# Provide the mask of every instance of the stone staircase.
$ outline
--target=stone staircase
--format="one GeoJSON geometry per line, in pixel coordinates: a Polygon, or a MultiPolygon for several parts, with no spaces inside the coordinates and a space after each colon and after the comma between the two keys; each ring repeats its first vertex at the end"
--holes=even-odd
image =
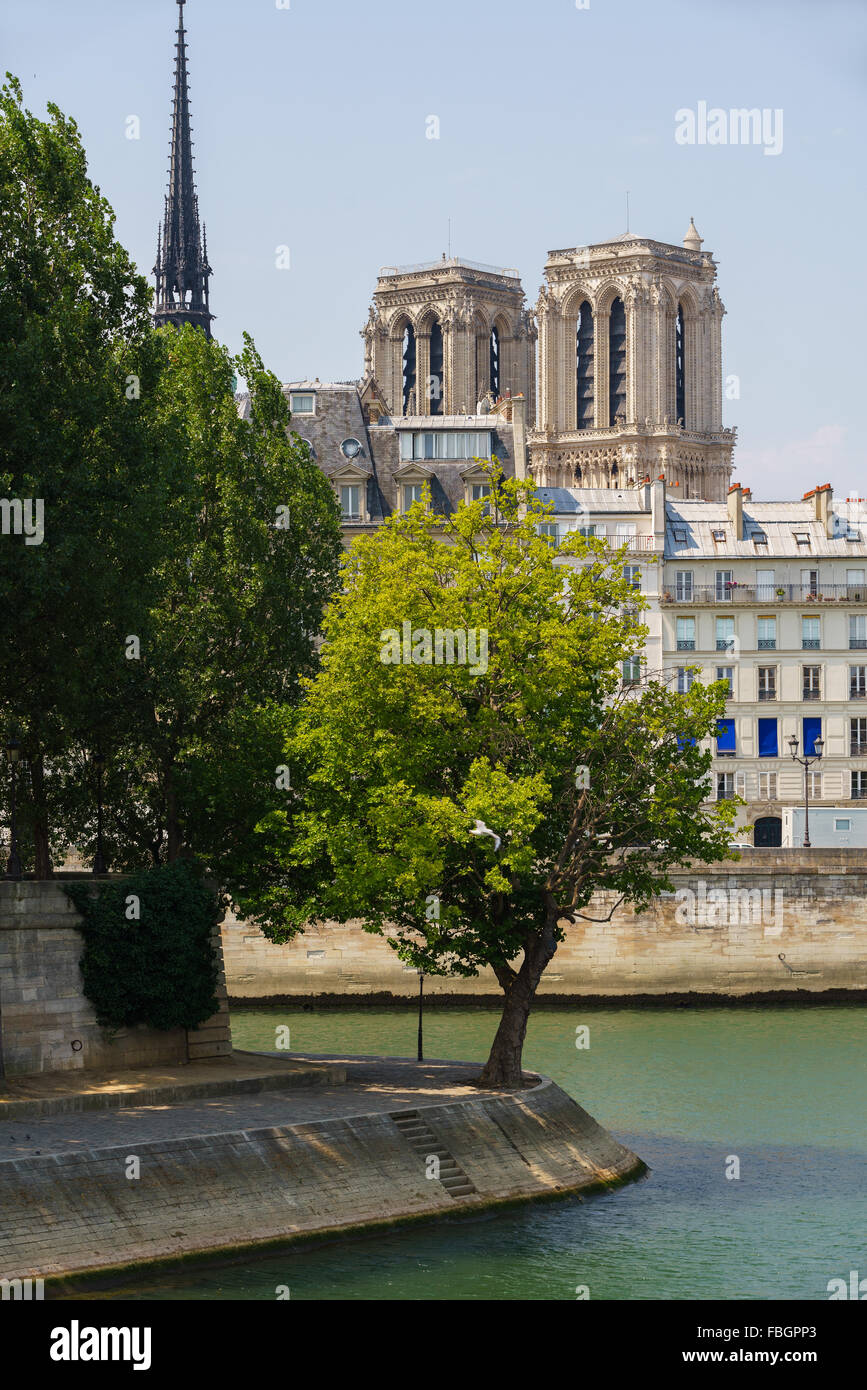
{"type": "Polygon", "coordinates": [[[439,1161],[439,1181],[450,1197],[457,1198],[475,1194],[477,1189],[448,1150],[444,1147],[421,1117],[417,1109],[392,1113],[391,1118],[400,1132],[426,1165],[428,1159],[434,1155],[439,1161]]]}

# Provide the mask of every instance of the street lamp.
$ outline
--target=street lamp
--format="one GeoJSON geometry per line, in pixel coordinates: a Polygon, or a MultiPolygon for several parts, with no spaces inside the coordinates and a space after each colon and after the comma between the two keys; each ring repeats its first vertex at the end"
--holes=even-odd
{"type": "Polygon", "coordinates": [[[423,992],[424,972],[420,969],[418,973],[419,984],[418,1009],[417,1061],[421,1062],[424,1060],[423,1053],[423,992]]]}
{"type": "Polygon", "coordinates": [[[91,757],[97,773],[97,836],[96,851],[92,871],[94,875],[103,875],[107,873],[107,868],[103,852],[103,774],[105,762],[105,755],[98,749],[91,757]]]}
{"type": "Polygon", "coordinates": [[[809,835],[809,785],[808,770],[813,763],[822,756],[824,741],[820,736],[815,738],[813,742],[814,751],[812,755],[806,755],[802,758],[798,756],[799,739],[794,734],[788,741],[792,758],[804,767],[805,805],[805,824],[804,847],[811,847],[809,835]]]}
{"type": "Polygon", "coordinates": [[[16,768],[21,756],[21,745],[13,734],[6,746],[6,752],[11,768],[10,844],[10,850],[7,863],[5,879],[18,881],[23,877],[18,849],[16,810],[16,768]]]}

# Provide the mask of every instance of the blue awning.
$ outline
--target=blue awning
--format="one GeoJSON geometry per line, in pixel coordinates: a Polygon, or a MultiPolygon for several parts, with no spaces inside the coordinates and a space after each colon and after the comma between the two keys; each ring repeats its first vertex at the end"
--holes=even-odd
{"type": "Polygon", "coordinates": [[[778,722],[776,718],[758,718],[758,740],[760,757],[778,756],[778,722]]]}
{"type": "Polygon", "coordinates": [[[695,746],[697,741],[695,737],[689,736],[677,736],[678,749],[681,750],[688,746],[695,746]]]}
{"type": "Polygon", "coordinates": [[[804,756],[815,756],[814,740],[822,736],[822,717],[812,716],[803,718],[803,734],[804,756]]]}
{"type": "Polygon", "coordinates": [[[733,719],[725,720],[721,719],[717,721],[717,752],[736,752],[735,733],[735,724],[733,719]]]}

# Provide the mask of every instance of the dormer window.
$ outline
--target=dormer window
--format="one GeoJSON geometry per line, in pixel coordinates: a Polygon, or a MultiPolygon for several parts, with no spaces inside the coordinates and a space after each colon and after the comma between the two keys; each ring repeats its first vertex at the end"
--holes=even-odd
{"type": "Polygon", "coordinates": [[[315,393],[299,393],[293,392],[290,396],[290,409],[293,415],[311,415],[315,413],[315,393]]]}
{"type": "Polygon", "coordinates": [[[760,546],[768,546],[768,538],[766,533],[762,531],[754,531],[752,535],[752,539],[755,545],[760,546]]]}
{"type": "Polygon", "coordinates": [[[810,533],[803,531],[797,531],[793,533],[796,543],[800,546],[805,546],[809,547],[811,543],[810,533]]]}
{"type": "Polygon", "coordinates": [[[678,544],[682,544],[686,543],[688,538],[686,529],[682,527],[675,527],[673,530],[673,538],[678,544]]]}
{"type": "Polygon", "coordinates": [[[712,530],[712,539],[717,543],[725,542],[726,538],[726,531],[722,528],[716,528],[712,530]]]}
{"type": "Polygon", "coordinates": [[[362,445],[356,438],[348,438],[341,443],[340,447],[341,451],[347,459],[355,459],[362,451],[362,445]]]}
{"type": "Polygon", "coordinates": [[[344,522],[358,522],[362,521],[361,508],[361,487],[357,484],[341,485],[339,491],[340,497],[341,517],[344,522]]]}
{"type": "Polygon", "coordinates": [[[414,503],[423,501],[423,490],[424,484],[420,483],[409,483],[403,485],[403,511],[408,512],[414,503]]]}

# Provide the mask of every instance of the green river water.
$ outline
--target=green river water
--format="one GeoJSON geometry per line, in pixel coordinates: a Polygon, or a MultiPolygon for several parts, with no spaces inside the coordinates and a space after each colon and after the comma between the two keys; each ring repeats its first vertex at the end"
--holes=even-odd
{"type": "MultiPolygon", "coordinates": [[[[592,1299],[828,1299],[828,1280],[867,1270],[867,1083],[864,1011],[856,1006],[764,1009],[547,1009],[532,1016],[524,1057],[526,1066],[549,1075],[651,1166],[647,1178],[609,1194],[547,1203],[261,1258],[226,1268],[164,1276],[116,1296],[152,1299],[275,1299],[277,1286],[289,1286],[292,1299],[361,1300],[570,1300],[586,1285],[592,1299]],[[589,1049],[577,1050],[574,1041],[578,1024],[589,1025],[589,1049]],[[725,1178],[728,1157],[740,1159],[740,1179],[725,1178]]],[[[410,1010],[305,1011],[273,1006],[233,1012],[233,1036],[237,1048],[274,1050],[276,1025],[288,1023],[297,1052],[415,1055],[416,1018],[410,1010]]],[[[497,1023],[496,1012],[471,1008],[427,1012],[424,1047],[428,1058],[483,1059],[497,1023]]]]}

